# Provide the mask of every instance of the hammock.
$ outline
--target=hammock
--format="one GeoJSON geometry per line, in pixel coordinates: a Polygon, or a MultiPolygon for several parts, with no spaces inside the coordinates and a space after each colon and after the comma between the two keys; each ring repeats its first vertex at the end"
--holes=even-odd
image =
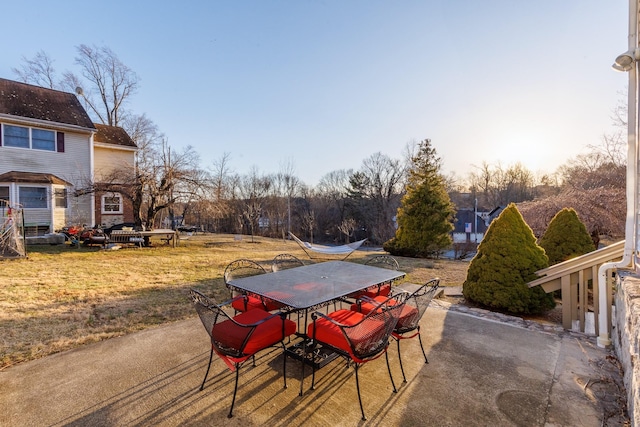
{"type": "Polygon", "coordinates": [[[355,242],[338,246],[333,246],[315,245],[308,242],[305,242],[296,237],[293,233],[289,232],[289,234],[293,239],[305,252],[310,258],[313,258],[307,250],[326,255],[345,255],[342,260],[346,259],[350,254],[361,246],[367,239],[365,239],[355,242]]]}

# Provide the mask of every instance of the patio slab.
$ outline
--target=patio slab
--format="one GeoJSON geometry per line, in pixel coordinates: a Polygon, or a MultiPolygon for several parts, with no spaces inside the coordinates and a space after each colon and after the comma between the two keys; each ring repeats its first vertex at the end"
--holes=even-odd
{"type": "Polygon", "coordinates": [[[339,358],[317,372],[316,390],[310,390],[311,371],[306,368],[305,395],[299,396],[300,363],[292,358],[287,363],[287,389],[283,388],[281,351],[276,350],[259,353],[256,368],[248,365],[241,370],[239,390],[233,419],[227,418],[235,377],[216,356],[205,389],[198,392],[209,355],[209,338],[197,317],[109,340],[11,367],[0,372],[0,426],[47,425],[54,426],[327,426],[382,425],[386,426],[465,425],[519,426],[618,425],[624,421],[619,413],[624,392],[619,390],[620,379],[608,351],[597,347],[591,339],[573,334],[533,330],[456,311],[437,304],[428,310],[422,321],[423,340],[430,364],[425,364],[417,340],[406,340],[401,343],[408,383],[402,382],[395,343],[388,352],[398,393],[393,393],[383,357],[364,365],[360,371],[367,422],[361,422],[356,390],[354,371],[339,358]]]}

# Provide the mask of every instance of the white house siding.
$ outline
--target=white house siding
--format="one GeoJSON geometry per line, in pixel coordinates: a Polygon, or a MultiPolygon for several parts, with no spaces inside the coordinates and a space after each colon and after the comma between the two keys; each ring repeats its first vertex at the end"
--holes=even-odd
{"type": "Polygon", "coordinates": [[[53,218],[52,231],[60,230],[63,227],[71,224],[67,224],[67,213],[68,209],[62,208],[54,208],[53,213],[53,218]]]}
{"type": "Polygon", "coordinates": [[[38,225],[51,224],[51,212],[47,209],[29,209],[24,211],[25,217],[24,221],[26,226],[38,225]],[[28,218],[26,217],[28,212],[28,218]]]}
{"type": "Polygon", "coordinates": [[[89,160],[90,150],[89,135],[75,134],[65,131],[65,153],[8,147],[0,146],[0,174],[12,171],[47,173],[55,175],[71,183],[75,186],[80,186],[92,178],[89,160]]]}
{"type": "Polygon", "coordinates": [[[54,167],[49,168],[51,173],[71,183],[77,187],[82,187],[93,180],[90,161],[91,151],[92,148],[89,140],[90,136],[88,135],[65,133],[65,153],[51,153],[61,155],[61,158],[57,159],[58,164],[54,167]]]}
{"type": "Polygon", "coordinates": [[[114,171],[121,170],[134,171],[135,158],[134,151],[130,149],[112,148],[95,145],[94,170],[96,180],[100,181],[100,177],[107,176],[114,171]]]}
{"type": "MultiPolygon", "coordinates": [[[[73,132],[63,130],[65,134],[65,153],[0,146],[0,174],[12,171],[43,173],[52,174],[72,184],[74,188],[69,188],[71,194],[75,188],[79,188],[92,179],[90,163],[90,134],[73,132]]],[[[79,198],[69,197],[69,206],[67,222],[90,224],[91,220],[92,206],[90,197],[83,196],[79,198]]],[[[45,219],[40,209],[27,209],[24,213],[25,223],[52,223],[52,211],[46,210],[45,219]]],[[[17,201],[17,194],[13,194],[13,201],[17,201]]]]}
{"type": "Polygon", "coordinates": [[[485,235],[482,233],[476,233],[478,234],[470,233],[453,233],[452,235],[454,244],[455,243],[467,243],[465,242],[480,243],[485,235]]]}

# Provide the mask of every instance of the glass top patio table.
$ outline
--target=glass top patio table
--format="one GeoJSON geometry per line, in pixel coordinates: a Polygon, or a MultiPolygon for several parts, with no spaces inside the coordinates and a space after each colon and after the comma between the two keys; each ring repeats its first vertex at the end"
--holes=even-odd
{"type": "Polygon", "coordinates": [[[230,280],[229,285],[239,291],[245,291],[269,298],[295,310],[305,309],[321,305],[336,299],[373,286],[394,281],[404,276],[404,272],[343,261],[329,261],[270,273],[234,279],[230,280]]]}

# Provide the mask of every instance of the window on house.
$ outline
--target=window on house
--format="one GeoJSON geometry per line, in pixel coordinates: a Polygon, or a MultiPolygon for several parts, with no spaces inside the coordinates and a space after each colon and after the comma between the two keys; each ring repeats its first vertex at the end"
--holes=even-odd
{"type": "Polygon", "coordinates": [[[122,199],[121,195],[119,194],[110,193],[102,196],[102,214],[120,214],[123,212],[122,199]]]}
{"type": "Polygon", "coordinates": [[[32,148],[37,149],[51,151],[56,151],[56,141],[55,132],[47,130],[37,129],[32,129],[32,148]]]}
{"type": "Polygon", "coordinates": [[[2,126],[3,132],[2,145],[9,147],[28,148],[50,151],[57,151],[64,152],[63,142],[64,135],[59,132],[57,137],[56,132],[48,130],[31,128],[5,124],[2,126]],[[62,137],[62,149],[60,149],[60,140],[62,137]]]}
{"type": "Polygon", "coordinates": [[[9,202],[9,187],[7,186],[0,186],[0,207],[4,207],[8,206],[9,202]]]}
{"type": "Polygon", "coordinates": [[[43,187],[19,187],[19,203],[25,208],[48,208],[47,199],[47,188],[43,187]]]}
{"type": "Polygon", "coordinates": [[[3,145],[10,147],[29,148],[29,128],[25,127],[16,126],[8,125],[3,125],[4,131],[3,145]]]}
{"type": "Polygon", "coordinates": [[[67,208],[67,190],[63,188],[58,188],[54,190],[55,207],[58,208],[67,208]]]}

